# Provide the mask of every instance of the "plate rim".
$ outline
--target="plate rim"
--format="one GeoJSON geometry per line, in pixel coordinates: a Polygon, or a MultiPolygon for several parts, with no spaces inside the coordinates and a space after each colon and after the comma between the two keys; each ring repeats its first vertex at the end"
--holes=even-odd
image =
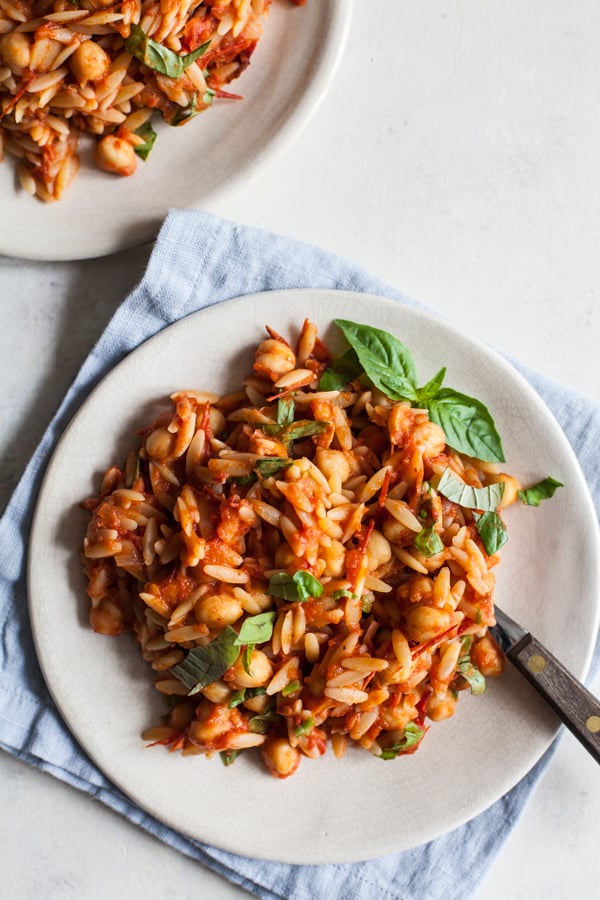
{"type": "MultiPolygon", "coordinates": [[[[314,295],[319,298],[333,296],[340,299],[345,296],[382,303],[428,322],[434,321],[443,328],[492,357],[502,370],[517,382],[545,419],[551,421],[556,434],[562,436],[562,447],[578,477],[579,499],[584,498],[591,521],[595,523],[594,536],[595,615],[591,635],[597,634],[600,621],[600,529],[591,496],[576,454],[554,415],[535,389],[511,362],[495,349],[488,346],[457,325],[434,312],[406,301],[369,293],[331,289],[303,289],[293,288],[252,293],[228,299],[188,314],[165,326],[147,338],[109,369],[94,385],[82,401],[57,440],[45,470],[36,501],[29,537],[27,556],[27,600],[36,655],[46,684],[58,711],[81,748],[113,785],[127,795],[132,803],[192,840],[209,841],[223,850],[238,854],[244,851],[182,829],[177,821],[156,812],[155,808],[128,792],[127,786],[110,774],[81,739],[77,730],[73,730],[69,717],[47,676],[46,661],[40,649],[38,628],[36,624],[37,612],[31,586],[35,576],[34,552],[46,485],[50,481],[62,447],[79,417],[117,369],[126,366],[131,356],[163,339],[165,332],[184,327],[190,318],[201,319],[206,314],[217,315],[224,303],[228,306],[259,301],[264,298],[314,295]]],[[[541,748],[523,763],[519,770],[506,775],[492,796],[474,805],[469,813],[455,818],[450,826],[446,824],[430,829],[427,836],[399,847],[398,840],[383,842],[380,847],[359,856],[343,848],[332,853],[325,852],[314,862],[318,864],[351,862],[368,859],[416,846],[445,834],[481,814],[521,780],[539,761],[555,738],[561,726],[558,721],[555,727],[549,730],[541,748]]],[[[251,854],[255,858],[290,864],[306,863],[305,854],[251,854]]],[[[589,671],[594,652],[594,640],[591,636],[578,678],[584,680],[589,671]]]]}

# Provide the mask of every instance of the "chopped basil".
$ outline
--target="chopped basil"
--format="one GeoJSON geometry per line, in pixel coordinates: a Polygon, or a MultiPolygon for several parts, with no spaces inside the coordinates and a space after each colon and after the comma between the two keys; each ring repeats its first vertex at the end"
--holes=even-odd
{"type": "Polygon", "coordinates": [[[489,510],[480,515],[474,514],[474,518],[476,527],[487,554],[490,556],[495,553],[507,542],[508,538],[504,524],[497,512],[489,510]]]}
{"type": "Polygon", "coordinates": [[[357,599],[357,595],[349,590],[344,588],[345,589],[339,589],[335,591],[332,596],[332,599],[337,602],[337,601],[347,597],[353,599],[357,599]]]}
{"type": "MultiPolygon", "coordinates": [[[[354,351],[360,364],[371,381],[391,399],[409,401],[414,405],[427,410],[431,420],[443,429],[449,446],[455,450],[483,460],[498,462],[505,462],[502,443],[491,414],[481,401],[442,385],[446,370],[442,368],[424,387],[418,388],[416,367],[410,351],[395,337],[384,331],[344,320],[335,320],[354,351]]],[[[320,382],[320,389],[338,388],[346,373],[337,371],[343,357],[326,371],[320,382]]]]}
{"type": "Polygon", "coordinates": [[[252,616],[244,620],[236,639],[234,643],[239,646],[240,645],[252,643],[263,643],[271,639],[273,630],[273,626],[276,615],[276,611],[269,611],[252,616]]]}
{"type": "Polygon", "coordinates": [[[251,663],[252,655],[254,651],[255,647],[255,643],[248,643],[243,647],[242,656],[242,666],[245,672],[250,676],[252,675],[251,668],[251,663]]]}
{"type": "Polygon", "coordinates": [[[273,709],[264,713],[255,715],[248,720],[248,727],[250,732],[260,734],[266,734],[272,724],[273,724],[281,719],[273,709]]]}
{"type": "Polygon", "coordinates": [[[294,680],[287,685],[282,688],[280,692],[283,696],[288,696],[294,693],[299,690],[301,686],[300,681],[294,680]]]}
{"type": "Polygon", "coordinates": [[[321,391],[343,390],[352,380],[363,373],[363,368],[354,349],[350,348],[330,366],[326,368],[321,377],[318,386],[321,391]]]}
{"type": "Polygon", "coordinates": [[[518,491],[518,497],[524,504],[535,507],[539,506],[541,500],[551,498],[554,494],[557,488],[565,486],[562,483],[549,476],[527,489],[518,491]]]}
{"type": "Polygon", "coordinates": [[[422,528],[415,538],[414,543],[415,548],[426,557],[431,557],[441,552],[444,548],[443,542],[439,535],[435,530],[433,524],[422,528]]]}
{"type": "Polygon", "coordinates": [[[128,38],[124,41],[125,49],[133,56],[141,62],[158,73],[173,78],[179,78],[191,64],[204,54],[209,45],[210,41],[203,44],[195,50],[182,56],[167,48],[150,38],[139,25],[133,24],[128,38]]]}
{"type": "Polygon", "coordinates": [[[293,399],[279,399],[277,406],[277,424],[280,426],[286,426],[294,421],[295,405],[293,399]]]}
{"type": "Polygon", "coordinates": [[[463,639],[462,643],[463,655],[459,658],[456,671],[467,681],[470,686],[472,694],[477,695],[483,693],[485,689],[485,678],[476,666],[472,662],[470,656],[470,651],[473,639],[470,634],[463,639]]]}
{"type": "Polygon", "coordinates": [[[294,732],[296,736],[302,736],[308,734],[314,728],[315,724],[315,719],[311,716],[304,721],[296,727],[294,732]]]}
{"type": "Polygon", "coordinates": [[[417,744],[422,738],[424,734],[424,730],[418,726],[413,722],[408,722],[404,729],[403,736],[400,740],[395,743],[390,747],[383,749],[379,758],[386,760],[395,758],[417,744]]]}
{"type": "Polygon", "coordinates": [[[236,660],[239,654],[239,648],[236,643],[238,635],[231,626],[227,626],[213,641],[206,645],[192,648],[187,654],[184,660],[171,668],[171,672],[187,687],[189,696],[196,694],[204,688],[218,680],[236,660]]]}
{"type": "Polygon", "coordinates": [[[270,595],[278,597],[288,601],[296,601],[305,602],[312,598],[319,598],[323,592],[323,587],[319,581],[307,571],[299,570],[291,576],[285,573],[277,573],[271,576],[267,591],[270,595]]]}
{"type": "Polygon", "coordinates": [[[144,139],[144,144],[139,144],[134,146],[134,152],[145,161],[153,148],[157,135],[150,122],[147,122],[135,130],[135,133],[144,139]]]}
{"type": "Polygon", "coordinates": [[[219,753],[221,759],[224,765],[228,766],[234,763],[234,762],[241,752],[240,750],[224,750],[219,753]]]}
{"type": "Polygon", "coordinates": [[[233,691],[228,703],[228,708],[234,708],[238,706],[244,702],[246,698],[246,689],[233,691]]]}
{"type": "Polygon", "coordinates": [[[468,485],[454,474],[448,466],[444,471],[437,485],[437,490],[449,500],[469,509],[492,511],[496,509],[503,496],[505,485],[501,482],[478,488],[468,485]]]}
{"type": "Polygon", "coordinates": [[[316,420],[298,420],[285,426],[280,433],[280,439],[284,444],[302,438],[322,433],[329,427],[329,423],[316,420]]]}
{"type": "Polygon", "coordinates": [[[293,461],[291,459],[282,457],[260,457],[254,465],[254,471],[262,477],[267,478],[273,476],[291,466],[293,461]]]}

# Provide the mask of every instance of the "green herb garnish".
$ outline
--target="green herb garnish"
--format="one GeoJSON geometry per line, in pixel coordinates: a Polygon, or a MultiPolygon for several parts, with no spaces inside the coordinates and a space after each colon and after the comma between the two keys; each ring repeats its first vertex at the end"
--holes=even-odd
{"type": "Polygon", "coordinates": [[[307,734],[314,728],[315,724],[315,719],[311,716],[304,721],[296,727],[294,732],[296,736],[302,736],[307,734]]]}
{"type": "Polygon", "coordinates": [[[404,729],[403,737],[390,747],[383,749],[379,758],[386,760],[393,759],[416,745],[422,738],[424,734],[424,730],[418,726],[413,722],[408,722],[404,729]]]}
{"type": "Polygon", "coordinates": [[[318,387],[320,391],[325,391],[342,390],[355,378],[363,373],[363,368],[354,349],[350,348],[324,371],[320,379],[318,387]]]}
{"type": "Polygon", "coordinates": [[[195,50],[182,56],[167,48],[150,38],[139,25],[133,24],[128,38],[124,41],[125,49],[134,57],[154,71],[172,78],[179,78],[189,66],[205,53],[211,41],[203,44],[195,50]]]}
{"type": "Polygon", "coordinates": [[[277,573],[271,576],[267,591],[270,595],[278,597],[288,601],[294,601],[305,602],[312,598],[319,598],[323,592],[323,587],[317,579],[305,570],[299,570],[291,576],[285,573],[277,573]]]}
{"type": "Polygon", "coordinates": [[[139,144],[134,146],[134,152],[145,161],[153,148],[157,135],[150,122],[147,122],[135,130],[135,133],[144,139],[144,144],[139,144]]]}
{"type": "Polygon", "coordinates": [[[504,524],[501,518],[497,512],[489,510],[480,515],[474,513],[474,519],[476,527],[487,554],[490,556],[495,553],[507,542],[508,538],[504,524]]]}
{"type": "Polygon", "coordinates": [[[276,611],[269,611],[252,616],[244,620],[235,642],[237,646],[250,643],[263,643],[271,639],[273,630],[273,626],[276,615],[276,611]]]}
{"type": "Polygon", "coordinates": [[[283,696],[288,696],[294,693],[299,690],[301,686],[300,681],[294,680],[287,685],[282,688],[280,692],[283,696]]]}
{"type": "Polygon", "coordinates": [[[437,485],[437,490],[449,500],[465,508],[488,511],[494,511],[500,502],[504,493],[505,485],[501,482],[478,488],[468,485],[454,474],[448,466],[444,471],[437,485]]]}
{"type": "Polygon", "coordinates": [[[273,709],[264,713],[255,715],[248,720],[248,728],[251,733],[266,734],[272,724],[280,720],[280,717],[273,709]]]}
{"type": "Polygon", "coordinates": [[[219,753],[221,759],[224,765],[227,766],[233,764],[241,752],[240,750],[224,750],[219,753]]]}
{"type": "Polygon", "coordinates": [[[433,525],[423,527],[419,533],[415,536],[414,545],[416,549],[426,557],[433,557],[444,549],[444,545],[442,540],[439,535],[435,530],[433,525]]]}
{"type": "Polygon", "coordinates": [[[206,645],[192,648],[187,654],[184,660],[171,668],[171,672],[187,687],[189,696],[196,694],[204,688],[218,680],[236,660],[239,654],[239,648],[237,644],[237,634],[231,626],[227,626],[213,641],[206,645]]]}
{"type": "Polygon", "coordinates": [[[472,636],[468,635],[463,640],[463,654],[459,659],[457,665],[457,672],[470,684],[471,693],[475,695],[483,693],[485,689],[485,679],[483,675],[470,659],[470,651],[472,644],[472,636]]]}
{"type": "Polygon", "coordinates": [[[526,505],[537,507],[542,500],[550,498],[553,496],[557,488],[565,486],[562,483],[549,476],[527,489],[518,491],[518,497],[526,505]]]}
{"type": "MultiPolygon", "coordinates": [[[[442,387],[446,369],[441,369],[423,388],[418,387],[416,367],[410,351],[397,338],[385,331],[345,320],[338,319],[334,322],[342,331],[355,353],[359,363],[373,384],[391,399],[410,402],[414,406],[427,409],[430,419],[444,430],[448,445],[458,451],[480,459],[495,462],[504,462],[505,458],[500,437],[497,432],[492,416],[482,402],[450,388],[442,387]]],[[[336,372],[336,363],[325,372],[336,372]]]]}

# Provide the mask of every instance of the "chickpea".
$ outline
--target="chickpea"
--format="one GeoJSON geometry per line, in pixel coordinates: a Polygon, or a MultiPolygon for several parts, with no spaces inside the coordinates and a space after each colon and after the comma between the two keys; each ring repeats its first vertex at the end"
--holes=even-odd
{"type": "Polygon", "coordinates": [[[323,574],[327,576],[336,578],[342,576],[345,570],[345,565],[346,551],[343,544],[340,541],[333,539],[330,545],[321,549],[320,556],[325,564],[325,568],[323,574]]]}
{"type": "Polygon", "coordinates": [[[392,555],[390,544],[386,537],[378,530],[374,529],[368,542],[366,548],[369,570],[374,571],[391,559],[392,555]]]}
{"type": "Polygon", "coordinates": [[[135,172],[137,165],[136,156],[132,145],[125,140],[114,135],[110,134],[102,138],[95,147],[94,158],[98,166],[105,171],[126,177],[131,175],[135,172]]]}
{"type": "Polygon", "coordinates": [[[511,505],[517,500],[518,492],[521,488],[520,483],[512,476],[505,473],[500,473],[487,478],[492,483],[504,483],[504,492],[501,500],[497,508],[502,509],[511,505]]]}
{"type": "Polygon", "coordinates": [[[445,610],[426,606],[415,605],[408,610],[405,617],[406,621],[406,631],[410,640],[421,643],[434,639],[450,628],[451,620],[451,613],[445,610]]]}
{"type": "Polygon", "coordinates": [[[277,548],[275,552],[274,559],[275,567],[281,569],[286,569],[295,568],[302,569],[304,564],[302,559],[294,554],[288,544],[282,543],[277,548]]]}
{"type": "Polygon", "coordinates": [[[261,753],[264,761],[271,774],[278,778],[282,779],[294,774],[299,765],[301,755],[298,749],[292,747],[285,738],[280,737],[266,742],[261,748],[261,753]]]}
{"type": "Polygon", "coordinates": [[[0,56],[6,65],[22,69],[28,67],[30,62],[30,44],[26,34],[14,31],[0,36],[0,56]]]}
{"type": "Polygon", "coordinates": [[[245,688],[262,687],[270,681],[273,673],[273,668],[271,663],[267,656],[261,651],[255,649],[252,653],[249,664],[249,673],[244,669],[241,655],[232,667],[233,683],[237,688],[245,688]]]}
{"type": "Polygon", "coordinates": [[[471,660],[484,676],[493,677],[499,676],[502,672],[504,668],[504,658],[502,652],[497,643],[491,634],[487,633],[484,637],[474,642],[471,651],[471,660]]]}
{"type": "Polygon", "coordinates": [[[89,81],[96,82],[102,79],[108,74],[110,67],[110,59],[108,55],[98,44],[91,40],[82,42],[72,55],[69,63],[72,73],[79,82],[82,85],[89,81]]]}
{"type": "Polygon", "coordinates": [[[433,721],[441,721],[451,717],[455,711],[457,701],[451,693],[447,693],[444,697],[439,697],[433,694],[428,701],[426,710],[429,718],[433,721]]]}
{"type": "Polygon", "coordinates": [[[218,680],[205,687],[201,693],[206,699],[216,704],[226,704],[230,698],[231,694],[230,688],[222,681],[218,680]]]}
{"type": "Polygon", "coordinates": [[[351,466],[345,454],[341,451],[322,448],[318,448],[315,455],[315,463],[327,479],[333,492],[340,492],[343,483],[350,477],[351,471],[351,466]]]}
{"type": "Polygon", "coordinates": [[[190,738],[199,745],[210,746],[220,737],[226,734],[233,728],[239,727],[242,720],[240,713],[235,709],[229,709],[225,706],[206,703],[199,706],[196,713],[196,721],[192,722],[189,727],[190,738]]]}
{"type": "Polygon", "coordinates": [[[205,624],[212,630],[223,630],[227,625],[231,625],[241,617],[243,612],[240,602],[234,596],[226,594],[210,594],[199,599],[196,604],[194,614],[197,621],[205,624]]]}
{"type": "Polygon", "coordinates": [[[255,353],[255,360],[253,368],[258,375],[267,375],[272,381],[276,381],[280,377],[294,370],[296,365],[295,355],[291,348],[281,341],[271,338],[262,342],[257,349],[255,353]]]}

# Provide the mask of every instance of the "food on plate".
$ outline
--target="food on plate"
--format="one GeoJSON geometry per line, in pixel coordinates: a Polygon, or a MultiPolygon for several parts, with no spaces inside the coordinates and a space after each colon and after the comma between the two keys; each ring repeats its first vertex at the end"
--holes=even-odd
{"type": "Polygon", "coordinates": [[[94,160],[102,170],[128,177],[135,172],[138,159],[146,160],[157,137],[151,122],[154,114],[173,126],[185,124],[220,98],[242,99],[225,88],[247,68],[260,37],[272,0],[202,0],[193,3],[176,0],[120,0],[4,0],[0,6],[0,161],[5,151],[18,159],[17,173],[23,189],[45,201],[59,200],[79,169],[78,147],[80,132],[95,138],[94,160]]]}
{"type": "Polygon", "coordinates": [[[337,757],[356,744],[384,761],[416,751],[430,725],[454,714],[461,692],[482,693],[486,677],[500,675],[504,658],[488,629],[494,622],[494,570],[507,537],[502,511],[515,502],[538,503],[561,485],[553,478],[526,489],[502,468],[505,454],[494,421],[482,402],[445,386],[443,368],[421,388],[412,355],[398,339],[384,331],[345,320],[335,321],[349,348],[335,357],[307,319],[293,341],[268,328],[240,389],[223,397],[195,387],[172,393],[169,406],[140,432],[139,448],[129,453],[123,468],[111,466],[103,477],[99,495],[82,504],[91,513],[83,548],[93,629],[109,636],[131,631],[155,674],[155,686],[171,704],[164,721],[145,731],[144,740],[187,755],[219,753],[227,765],[249,748],[259,748],[268,771],[282,779],[294,773],[303,757],[321,757],[329,744],[337,757]]]}

